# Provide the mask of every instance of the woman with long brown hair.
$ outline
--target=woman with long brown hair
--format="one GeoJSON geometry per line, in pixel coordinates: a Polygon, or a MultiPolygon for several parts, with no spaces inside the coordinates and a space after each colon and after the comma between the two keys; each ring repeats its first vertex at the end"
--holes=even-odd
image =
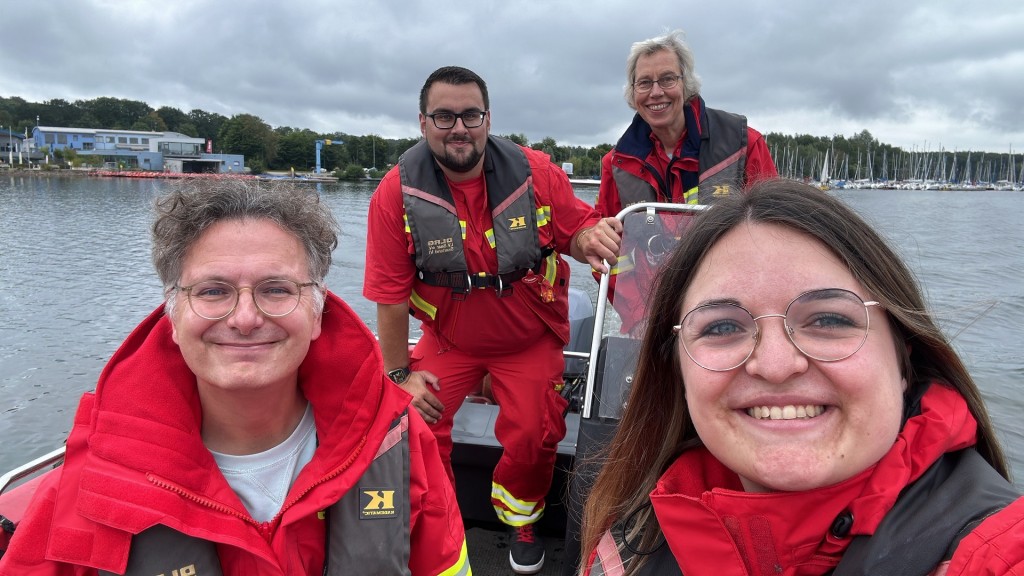
{"type": "Polygon", "coordinates": [[[1008,481],[1008,468],[976,384],[928,311],[913,275],[882,237],[841,201],[812,187],[791,181],[769,180],[715,204],[696,218],[661,272],[654,289],[637,370],[622,421],[604,456],[605,465],[587,499],[583,526],[584,574],[778,575],[831,574],[992,574],[1024,571],[1024,501],[1008,481]]]}

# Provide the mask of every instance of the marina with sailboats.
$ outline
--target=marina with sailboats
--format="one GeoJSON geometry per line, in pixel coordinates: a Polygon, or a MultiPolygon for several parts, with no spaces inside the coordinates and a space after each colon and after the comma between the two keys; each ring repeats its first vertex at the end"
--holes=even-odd
{"type": "Polygon", "coordinates": [[[1006,155],[971,151],[963,152],[951,151],[941,148],[933,151],[927,145],[907,151],[881,146],[877,149],[857,147],[855,151],[837,150],[833,139],[822,153],[804,146],[770,146],[780,176],[810,182],[824,189],[945,190],[981,190],[1024,191],[1024,154],[1014,152],[1012,145],[1006,155]]]}

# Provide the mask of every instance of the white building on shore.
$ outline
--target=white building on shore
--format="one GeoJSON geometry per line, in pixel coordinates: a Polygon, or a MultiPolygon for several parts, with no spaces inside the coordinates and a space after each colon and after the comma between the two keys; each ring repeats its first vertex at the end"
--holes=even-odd
{"type": "Polygon", "coordinates": [[[79,156],[102,156],[105,167],[120,169],[181,173],[240,173],[245,171],[243,155],[231,154],[213,154],[211,141],[174,132],[163,132],[37,126],[33,128],[31,140],[34,148],[41,151],[72,150],[79,156]]]}

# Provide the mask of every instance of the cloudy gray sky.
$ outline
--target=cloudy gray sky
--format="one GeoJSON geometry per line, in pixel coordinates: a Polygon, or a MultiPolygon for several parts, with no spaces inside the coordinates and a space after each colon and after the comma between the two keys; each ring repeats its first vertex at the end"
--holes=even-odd
{"type": "Polygon", "coordinates": [[[197,108],[226,115],[255,114],[271,125],[394,138],[418,136],[417,97],[424,78],[438,66],[456,64],[476,70],[489,84],[494,133],[524,133],[531,142],[550,136],[560,143],[589,146],[614,142],[633,114],[622,98],[625,59],[631,43],[679,28],[693,47],[707,105],[744,114],[761,132],[851,136],[866,128],[882,142],[917,150],[1024,151],[1024,2],[1017,0],[946,1],[858,0],[849,2],[818,0],[727,0],[638,2],[634,0],[427,0],[251,0],[177,0],[173,3],[135,0],[0,0],[0,95],[38,102],[58,98],[70,101],[107,96],[143,101],[154,107],[197,108]]]}

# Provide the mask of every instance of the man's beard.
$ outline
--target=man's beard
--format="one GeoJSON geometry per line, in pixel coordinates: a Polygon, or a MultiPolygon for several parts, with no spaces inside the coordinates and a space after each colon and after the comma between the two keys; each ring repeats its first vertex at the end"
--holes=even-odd
{"type": "MultiPolygon", "coordinates": [[[[466,156],[451,155],[445,145],[443,157],[434,153],[435,159],[444,167],[456,173],[466,173],[473,169],[479,162],[482,157],[482,151],[478,149],[473,145],[466,156]]],[[[451,140],[455,142],[470,142],[472,145],[472,140],[451,140]]]]}

